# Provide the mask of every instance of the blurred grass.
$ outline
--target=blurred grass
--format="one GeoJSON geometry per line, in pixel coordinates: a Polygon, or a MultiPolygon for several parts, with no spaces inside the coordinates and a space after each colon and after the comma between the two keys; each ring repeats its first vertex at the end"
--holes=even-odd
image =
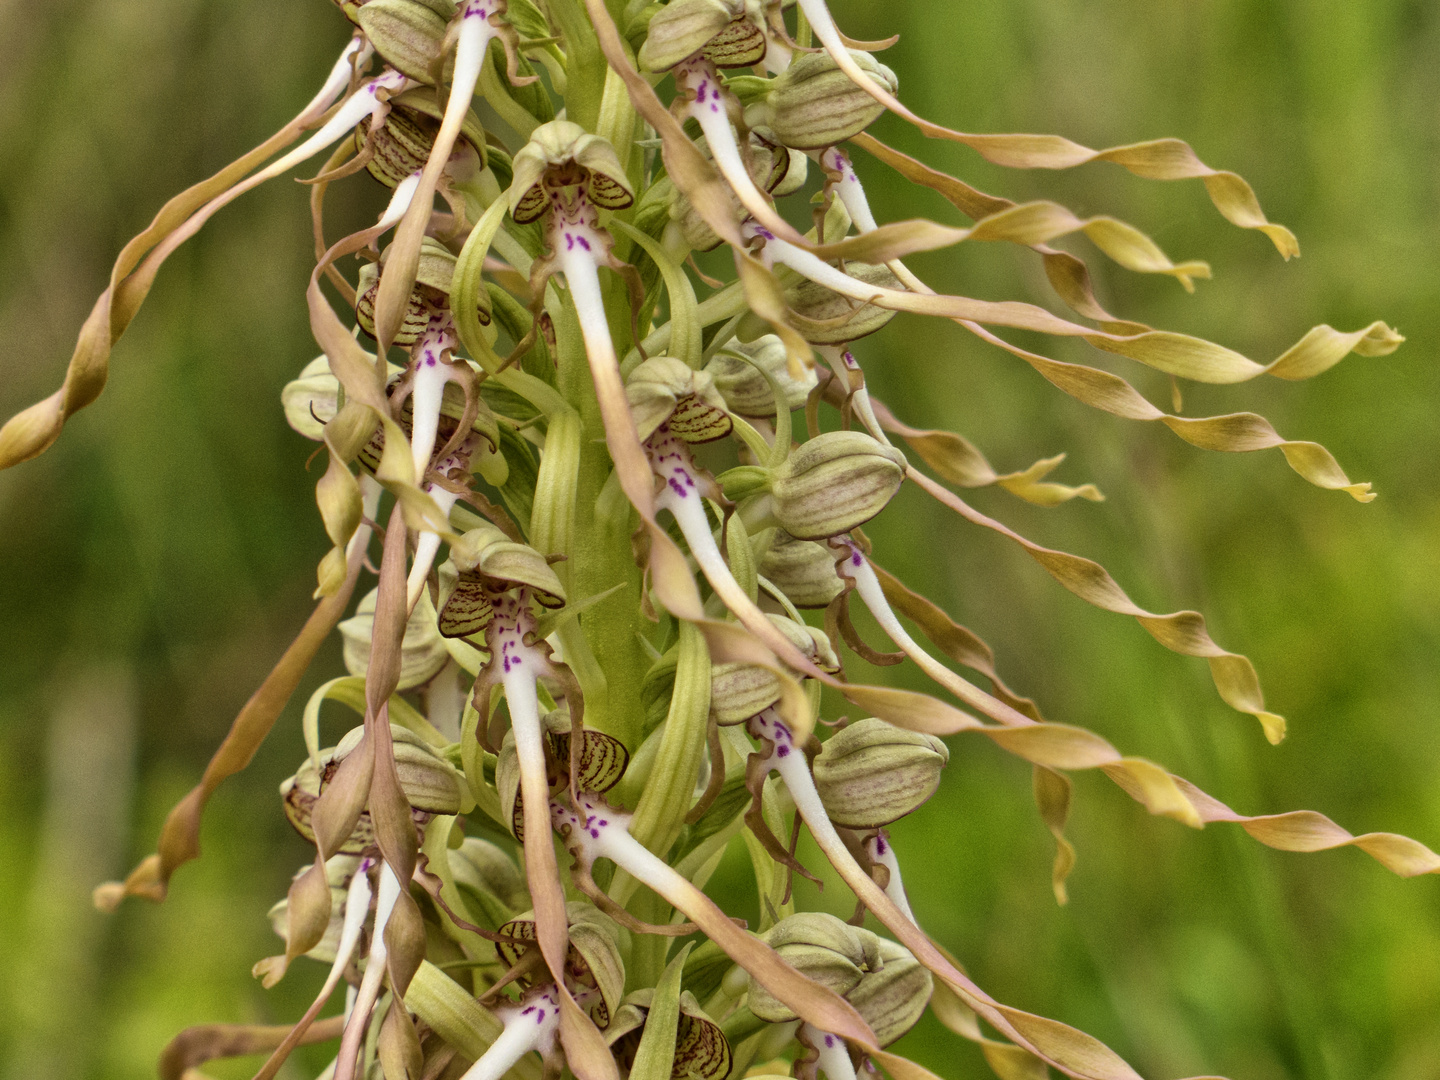
{"type": "MultiPolygon", "coordinates": [[[[870,531],[887,566],[993,643],[1003,675],[1054,719],[1093,727],[1126,751],[1161,761],[1247,814],[1313,807],[1356,832],[1386,828],[1439,845],[1440,577],[1436,340],[1440,322],[1440,9],[1422,0],[972,0],[962,5],[834,3],[853,37],[903,36],[887,55],[912,108],[965,131],[1055,131],[1095,147],[1172,134],[1253,183],[1269,215],[1297,231],[1305,257],[1285,266],[1262,236],[1227,226],[1197,183],[1153,184],[1103,164],[1063,174],[1006,172],[885,118],[877,136],[1011,199],[1054,196],[1081,213],[1114,213],[1146,229],[1175,258],[1208,258],[1217,274],[1189,298],[1172,281],[1124,275],[1082,246],[1105,304],[1121,315],[1206,336],[1266,361],[1321,321],[1347,330],[1383,317],[1410,339],[1391,359],[1352,359],[1314,382],[1186,388],[1187,415],[1255,409],[1288,437],[1319,440],[1381,495],[1368,507],[1306,485],[1275,454],[1207,455],[1157,426],[1124,423],[1071,402],[1021,363],[948,327],[905,317],[857,349],[875,391],[911,423],[962,431],[1003,471],[1067,450],[1058,480],[1099,483],[1109,501],[1040,510],[988,491],[973,501],[1038,541],[1100,559],[1143,607],[1203,609],[1220,644],[1251,656],[1292,735],[1277,749],[1216,698],[1204,663],[1167,654],[1135,622],[1092,610],[1059,588],[1020,551],[966,526],[908,490],[870,531]]],[[[49,729],[75,681],[118,664],[134,683],[134,808],[96,855],[95,880],[128,870],[308,610],[314,565],[325,547],[303,461],[312,448],[283,425],[277,390],[314,352],[300,298],[311,261],[304,189],[283,182],[246,197],[171,261],[115,356],[110,387],[43,458],[0,476],[0,969],[0,1059],[13,1077],[146,1077],[173,1032],[201,1021],[294,1017],[319,973],[298,971],[267,995],[247,970],[278,945],[262,916],[306,853],[276,811],[274,788],[302,753],[295,706],[249,772],[224,786],[206,823],[204,859],[181,871],[163,908],[132,904],[108,920],[89,911],[83,888],[48,886],[39,841],[48,798],[85,801],[104,785],[81,769],[47,778],[49,729]],[[59,924],[85,956],[67,967],[44,931],[59,924]],[[37,1032],[37,1006],[61,1010],[37,1032]]],[[[1074,1023],[1107,1041],[1150,1077],[1221,1073],[1238,1080],[1428,1080],[1440,1074],[1440,884],[1396,879],[1354,849],[1306,857],[1273,852],[1220,825],[1197,833],[1147,815],[1100,776],[1078,774],[1071,835],[1081,854],[1064,909],[1049,894],[1050,839],[1030,804],[1028,770],[984,741],[960,739],[941,795],[894,832],[919,918],[1001,1000],[1074,1023]]],[[[0,413],[50,392],[113,255],[167,197],[262,140],[306,100],[347,32],[321,0],[107,0],[1,1],[0,154],[0,413]]],[[[983,297],[1051,301],[1034,256],[980,245],[914,261],[935,285],[983,297]]],[[[959,221],[938,196],[888,180],[861,154],[856,161],[881,219],[921,214],[959,221]]],[[[927,1019],[905,1047],[951,1080],[988,1075],[977,1054],[927,1019]]],[[[1115,369],[1163,403],[1168,380],[1117,361],[1115,369]]],[[[1062,343],[1049,354],[1104,366],[1095,353],[1062,343]]],[[[800,899],[848,912],[844,888],[800,899]]],[[[318,661],[312,683],[340,667],[335,647],[318,661]]]]}

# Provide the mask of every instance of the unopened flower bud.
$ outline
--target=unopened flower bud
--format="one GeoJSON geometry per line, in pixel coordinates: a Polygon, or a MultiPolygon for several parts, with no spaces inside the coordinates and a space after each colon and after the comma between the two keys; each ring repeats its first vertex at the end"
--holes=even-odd
{"type": "MultiPolygon", "coordinates": [[[[447,28],[446,18],[436,12],[433,6],[420,0],[367,0],[353,16],[355,22],[361,27],[379,55],[389,64],[410,78],[428,84],[434,83],[434,65],[440,55],[447,28]]],[[[453,72],[453,55],[446,58],[442,76],[447,83],[453,72]]]]}
{"type": "MultiPolygon", "coordinates": [[[[791,320],[797,331],[811,343],[825,345],[844,344],[876,332],[894,318],[896,312],[870,303],[859,303],[813,281],[804,280],[785,291],[785,299],[792,312],[791,320]]],[[[854,262],[845,265],[847,275],[861,282],[889,289],[899,288],[900,282],[887,267],[854,262]]]]}
{"type": "Polygon", "coordinates": [[[771,379],[784,395],[786,405],[791,411],[803,407],[817,380],[813,369],[806,368],[799,379],[791,375],[785,345],[776,335],[766,334],[747,344],[732,340],[726,348],[749,358],[750,362],[722,352],[715,354],[704,370],[713,378],[715,386],[733,412],[749,417],[773,418],[777,412],[771,379]]]}
{"type": "MultiPolygon", "coordinates": [[[[597,1025],[604,1029],[620,1006],[625,977],[622,955],[629,947],[629,933],[589,902],[572,901],[565,904],[569,925],[569,949],[566,966],[566,979],[582,992],[587,989],[599,992],[589,1010],[597,1025]]],[[[506,963],[514,965],[528,946],[537,939],[534,912],[527,912],[499,927],[498,933],[512,940],[497,942],[497,952],[506,963]]]]}
{"type": "Polygon", "coordinates": [[[933,991],[932,975],[905,947],[887,939],[878,938],[880,964],[866,973],[857,985],[845,995],[870,1026],[880,1046],[889,1046],[912,1028],[924,1012],[933,991]]]}
{"type": "Polygon", "coordinates": [[[668,356],[656,356],[646,360],[632,371],[626,383],[626,394],[640,439],[647,440],[660,426],[668,424],[670,433],[688,443],[709,442],[729,434],[733,426],[724,401],[708,372],[692,370],[684,361],[668,356]]]}
{"type": "Polygon", "coordinates": [[[808,540],[798,540],[782,529],[775,529],[771,535],[759,534],[755,542],[764,549],[758,567],[759,573],[782,592],[798,608],[824,608],[843,591],[844,585],[835,569],[835,556],[827,546],[808,540]]]}
{"type": "Polygon", "coordinates": [[[587,133],[578,124],[565,120],[555,120],[542,125],[532,134],[531,139],[514,157],[510,199],[513,219],[522,224],[540,219],[549,206],[551,190],[577,186],[594,205],[609,209],[624,209],[634,202],[633,190],[613,146],[601,136],[587,133]]]}
{"type": "MultiPolygon", "coordinates": [[[[405,690],[424,684],[437,674],[449,658],[449,653],[437,629],[435,612],[427,593],[422,593],[407,622],[401,648],[401,668],[398,689],[405,690]]],[[[350,674],[363,678],[368,669],[372,639],[377,590],[372,590],[358,604],[354,616],[338,625],[342,636],[344,661],[350,674]]]]}
{"type": "MultiPolygon", "coordinates": [[[[391,723],[392,747],[396,770],[403,791],[413,810],[435,815],[458,813],[462,808],[468,788],[463,775],[431,746],[409,729],[391,723]]],[[[330,763],[324,772],[327,776],[359,745],[365,731],[362,726],[349,731],[335,748],[330,763]]]]}
{"type": "MultiPolygon", "coordinates": [[[[319,796],[324,781],[326,767],[333,763],[334,747],[320,752],[318,768],[315,761],[307,757],[295,774],[282,782],[279,789],[286,818],[299,835],[312,844],[315,840],[312,818],[315,803],[319,796]]],[[[369,811],[364,811],[360,816],[355,828],[338,849],[339,853],[357,855],[375,844],[373,824],[369,811]]]]}
{"type": "Polygon", "coordinates": [[[857,829],[877,828],[902,818],[922,806],[936,791],[949,754],[946,744],[932,735],[900,729],[880,719],[866,718],[839,730],[824,743],[822,753],[812,762],[816,788],[834,825],[857,829]]]}
{"type": "MultiPolygon", "coordinates": [[[[765,942],[800,972],[844,997],[859,985],[866,972],[880,965],[880,939],[868,931],[850,925],[829,913],[807,912],[784,918],[762,936],[765,942]]],[[[756,1017],[771,1023],[782,1023],[795,1019],[795,1014],[752,977],[749,986],[749,1007],[756,1017]]]]}
{"type": "MultiPolygon", "coordinates": [[[[725,1080],[732,1066],[731,1049],[720,1027],[702,1009],[692,993],[687,990],[680,993],[678,1022],[671,1078],[677,1080],[694,1077],[698,1080],[725,1080]]],[[[654,988],[645,988],[628,994],[605,1032],[606,1039],[623,1068],[628,1070],[632,1068],[654,995],[654,988]]]]}
{"type": "MultiPolygon", "coordinates": [[[[777,78],[770,98],[771,114],[770,126],[781,144],[800,150],[821,149],[836,145],[861,132],[884,112],[884,107],[840,69],[826,52],[801,55],[777,78]]],[[[851,54],[858,65],[892,93],[899,88],[895,74],[867,53],[852,50],[851,54]]]]}
{"type": "MultiPolygon", "coordinates": [[[[777,703],[783,692],[778,676],[767,668],[740,662],[728,662],[714,665],[711,674],[711,711],[717,723],[723,726],[745,722],[777,703]]],[[[823,670],[834,673],[840,669],[839,661],[827,636],[823,631],[776,614],[769,614],[768,618],[799,650],[823,670]]]]}
{"type": "MultiPolygon", "coordinates": [[[[369,143],[373,152],[366,164],[367,171],[385,186],[394,188],[426,164],[441,125],[442,114],[433,90],[423,88],[404,92],[391,100],[389,112],[379,129],[373,131],[368,118],[355,128],[355,148],[359,153],[369,143]]],[[[463,122],[447,168],[452,175],[464,176],[483,166],[487,160],[484,128],[475,113],[470,111],[463,122]]]]}
{"type": "Polygon", "coordinates": [[[897,492],[904,478],[905,458],[898,450],[885,446],[861,431],[826,432],[799,445],[775,471],[770,486],[775,518],[788,533],[800,539],[820,540],[849,531],[876,516],[897,492]]]}

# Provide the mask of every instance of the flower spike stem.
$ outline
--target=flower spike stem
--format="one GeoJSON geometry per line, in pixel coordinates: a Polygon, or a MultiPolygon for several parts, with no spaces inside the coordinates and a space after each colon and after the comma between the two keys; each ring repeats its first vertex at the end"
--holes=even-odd
{"type": "Polygon", "coordinates": [[[857,1080],[854,1065],[844,1040],[833,1034],[824,1031],[806,1022],[800,1029],[804,1039],[819,1053],[818,1066],[828,1080],[857,1080]]]}
{"type": "Polygon", "coordinates": [[[504,1024],[503,1031],[480,1058],[464,1074],[462,1080],[499,1080],[532,1049],[547,1057],[554,1049],[559,1025],[560,1010],[558,990],[550,983],[515,1006],[498,1010],[504,1024]]]}

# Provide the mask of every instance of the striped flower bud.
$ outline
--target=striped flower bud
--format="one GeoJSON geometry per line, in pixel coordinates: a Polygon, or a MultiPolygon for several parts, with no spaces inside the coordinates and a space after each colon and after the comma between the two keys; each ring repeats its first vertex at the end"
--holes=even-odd
{"type": "MultiPolygon", "coordinates": [[[[586,727],[583,731],[575,786],[578,791],[604,793],[620,782],[629,764],[630,756],[623,744],[611,736],[586,727]]],[[[502,811],[509,818],[512,835],[524,841],[524,819],[518,756],[513,730],[505,732],[496,766],[496,786],[502,811]]],[[[550,785],[553,789],[568,782],[570,764],[571,718],[564,709],[547,713],[542,719],[542,727],[548,751],[550,785]]]]}
{"type": "Polygon", "coordinates": [[[880,1046],[887,1046],[897,1040],[914,1026],[923,1014],[933,991],[933,980],[930,972],[903,946],[887,939],[877,937],[879,960],[845,996],[871,1027],[880,1046]]]}
{"type": "Polygon", "coordinates": [[[796,539],[783,529],[776,529],[755,537],[756,548],[762,552],[757,571],[783,593],[797,608],[824,608],[843,591],[844,585],[835,569],[835,556],[827,546],[812,541],[796,539]]]}
{"type": "MultiPolygon", "coordinates": [[[[422,594],[407,622],[401,648],[401,668],[398,689],[405,690],[428,683],[448,661],[449,654],[436,626],[436,617],[427,592],[422,594]]],[[[372,590],[358,604],[354,615],[340,624],[338,628],[342,636],[344,662],[350,674],[363,678],[368,669],[372,639],[377,590],[372,590]]]]}
{"type": "MultiPolygon", "coordinates": [[[[844,997],[860,984],[867,971],[878,968],[881,962],[880,939],[869,931],[852,926],[829,913],[807,912],[784,918],[761,937],[793,968],[844,997]]],[[[753,978],[749,982],[749,1008],[756,1017],[771,1023],[784,1023],[796,1018],[792,1011],[753,978]]]]}
{"type": "MultiPolygon", "coordinates": [[[[468,786],[462,774],[433,747],[407,728],[391,723],[392,747],[396,771],[403,791],[413,810],[433,815],[458,813],[467,800],[468,786]]],[[[335,748],[329,761],[322,770],[322,785],[345,758],[358,747],[364,734],[364,727],[356,727],[347,733],[335,748]]]]}
{"type": "MultiPolygon", "coordinates": [[[[436,5],[419,0],[366,0],[352,16],[382,59],[411,79],[428,84],[434,83],[436,61],[440,59],[447,28],[447,17],[436,11],[436,5]]],[[[441,77],[447,84],[453,72],[453,55],[446,57],[441,77]]]]}
{"type": "Polygon", "coordinates": [[[820,540],[846,532],[876,516],[897,492],[904,478],[905,458],[900,452],[859,431],[825,432],[799,445],[782,464],[775,469],[770,484],[774,517],[789,534],[800,539],[820,540]]]}
{"type": "MultiPolygon", "coordinates": [[[[373,130],[368,119],[357,126],[354,135],[356,152],[362,151],[368,143],[374,152],[365,165],[371,175],[387,187],[394,188],[408,177],[425,166],[441,124],[442,112],[435,99],[434,90],[422,89],[408,91],[391,99],[389,111],[379,129],[373,130]]],[[[471,171],[458,165],[465,159],[471,160],[475,169],[483,166],[487,159],[485,135],[481,122],[472,109],[467,114],[451,155],[451,172],[464,173],[471,171]]],[[[386,0],[371,0],[377,4],[386,0]]]]}
{"type": "Polygon", "coordinates": [[[540,126],[513,159],[513,180],[510,190],[511,211],[515,221],[521,224],[538,220],[550,205],[552,194],[575,186],[593,205],[609,209],[624,209],[634,202],[633,190],[613,147],[603,137],[587,133],[577,124],[564,120],[555,120],[540,126]]]}
{"type": "MultiPolygon", "coordinates": [[[[802,150],[821,149],[836,145],[861,132],[884,112],[884,107],[840,70],[828,53],[816,52],[800,56],[777,79],[769,99],[771,128],[782,145],[802,150]]],[[[895,74],[867,53],[852,50],[851,54],[858,65],[892,93],[899,88],[895,74]]]]}
{"type": "Polygon", "coordinates": [[[729,435],[733,425],[724,401],[708,372],[692,370],[684,361],[668,356],[655,356],[644,361],[631,372],[626,384],[626,394],[641,441],[648,439],[660,426],[668,424],[669,432],[688,444],[708,442],[729,435]]]}
{"type": "Polygon", "coordinates": [[[641,67],[652,72],[666,71],[697,53],[721,68],[749,67],[762,61],[766,52],[766,37],[759,23],[758,11],[749,14],[745,0],[675,0],[654,14],[649,23],[646,39],[637,55],[641,67]]]}
{"type": "Polygon", "coordinates": [[[949,753],[945,744],[935,736],[901,729],[879,719],[867,717],[832,734],[813,763],[814,782],[833,824],[854,829],[878,828],[904,817],[924,804],[937,790],[949,753]]]}
{"type": "MultiPolygon", "coordinates": [[[[684,1080],[692,1076],[700,1080],[725,1080],[732,1066],[732,1051],[720,1027],[702,1010],[693,994],[689,990],[681,992],[671,1080],[684,1080]]],[[[645,988],[627,995],[604,1035],[618,1061],[625,1070],[632,1069],[654,993],[654,988],[645,988]]]]}
{"type": "MultiPolygon", "coordinates": [[[[747,144],[746,168],[755,186],[777,194],[785,194],[780,189],[787,186],[792,173],[798,173],[800,186],[804,183],[805,167],[794,165],[794,159],[786,148],[762,137],[759,132],[750,131],[747,144]]],[[[678,188],[666,178],[654,187],[665,193],[670,217],[689,247],[699,251],[709,251],[720,245],[721,239],[678,188]]],[[[733,220],[739,223],[747,214],[734,192],[727,187],[726,192],[733,220]]],[[[703,139],[697,144],[708,160],[712,157],[708,146],[703,139]]]]}
{"type": "MultiPolygon", "coordinates": [[[[785,300],[791,311],[791,321],[797,331],[811,343],[825,345],[845,344],[876,332],[894,318],[896,312],[870,303],[859,303],[813,281],[804,280],[785,290],[785,300]]],[[[890,289],[900,288],[900,282],[887,267],[851,262],[845,265],[846,274],[861,282],[890,289]]]]}
{"type": "MultiPolygon", "coordinates": [[[[598,1027],[605,1028],[620,1007],[625,977],[622,955],[629,947],[629,933],[589,902],[572,901],[565,904],[569,926],[569,949],[566,966],[566,979],[573,991],[598,990],[589,1010],[598,1027]]],[[[497,942],[497,951],[506,964],[515,964],[536,939],[536,925],[533,910],[500,926],[498,932],[510,940],[497,942]]]]}
{"type": "Polygon", "coordinates": [[[771,379],[784,395],[786,405],[791,411],[803,407],[817,380],[814,369],[805,368],[800,378],[792,376],[784,343],[774,334],[766,334],[747,344],[733,340],[710,360],[705,369],[730,410],[743,416],[769,419],[775,417],[776,405],[771,379]],[[730,355],[726,352],[741,354],[749,360],[730,355]]]}

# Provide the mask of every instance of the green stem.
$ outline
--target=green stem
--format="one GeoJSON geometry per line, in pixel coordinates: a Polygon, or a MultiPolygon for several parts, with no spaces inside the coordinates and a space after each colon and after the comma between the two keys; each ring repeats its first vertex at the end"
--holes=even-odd
{"type": "Polygon", "coordinates": [[[622,588],[586,610],[579,621],[584,634],[569,629],[561,639],[571,657],[582,663],[578,650],[587,644],[605,680],[606,691],[594,700],[587,695],[586,724],[620,740],[632,752],[640,746],[643,711],[639,691],[648,662],[639,640],[643,627],[640,606],[641,575],[633,560],[630,539],[632,524],[628,503],[622,515],[606,516],[595,511],[612,466],[605,444],[605,431],[574,306],[567,293],[550,309],[556,332],[560,392],[581,419],[580,459],[575,482],[575,506],[578,519],[567,564],[570,588],[576,598],[592,597],[621,584],[622,588]]]}
{"type": "Polygon", "coordinates": [[[549,0],[549,11],[565,41],[567,75],[564,99],[567,118],[590,132],[597,131],[605,80],[608,68],[593,27],[577,0],[549,0]]]}

